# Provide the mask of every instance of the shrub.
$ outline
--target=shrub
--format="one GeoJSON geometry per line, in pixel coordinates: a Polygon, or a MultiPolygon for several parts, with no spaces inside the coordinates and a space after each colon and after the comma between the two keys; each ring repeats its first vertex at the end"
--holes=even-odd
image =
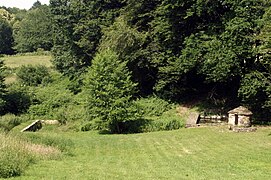
{"type": "Polygon", "coordinates": [[[27,111],[31,104],[31,98],[29,93],[29,89],[25,87],[23,87],[17,84],[13,84],[7,89],[8,91],[5,97],[6,104],[5,107],[5,112],[10,113],[16,114],[16,115],[27,112],[27,111]]]}
{"type": "Polygon", "coordinates": [[[162,99],[155,96],[153,96],[151,97],[138,99],[135,103],[136,103],[145,117],[158,116],[160,116],[165,112],[175,107],[175,105],[173,104],[171,104],[165,100],[162,99]]]}
{"type": "Polygon", "coordinates": [[[37,86],[43,83],[47,83],[50,82],[50,75],[47,67],[42,65],[35,66],[31,65],[25,65],[21,67],[20,67],[17,72],[17,75],[20,79],[23,84],[29,86],[37,86]]]}
{"type": "Polygon", "coordinates": [[[167,130],[165,131],[171,130],[175,130],[184,127],[184,119],[178,115],[176,113],[174,110],[171,110],[164,113],[159,117],[156,117],[151,120],[142,127],[142,132],[149,132],[158,131],[162,131],[167,130]]]}
{"type": "MultiPolygon", "coordinates": [[[[31,105],[28,111],[32,118],[43,118],[52,119],[67,117],[67,115],[65,115],[70,113],[67,108],[76,104],[74,101],[74,97],[73,93],[66,89],[65,88],[66,82],[64,82],[58,83],[60,79],[57,79],[56,82],[49,84],[48,86],[35,88],[33,91],[33,105],[31,105]]],[[[66,119],[57,119],[60,120],[68,120],[66,119]]],[[[64,81],[66,81],[65,78],[64,81]]]]}

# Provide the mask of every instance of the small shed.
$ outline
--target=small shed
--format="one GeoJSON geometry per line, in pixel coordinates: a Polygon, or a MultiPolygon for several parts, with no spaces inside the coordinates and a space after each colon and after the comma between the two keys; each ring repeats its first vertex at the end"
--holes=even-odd
{"type": "Polygon", "coordinates": [[[231,109],[228,113],[229,115],[228,119],[228,123],[229,125],[240,126],[245,126],[247,127],[251,125],[250,120],[253,113],[249,110],[246,108],[242,106],[240,106],[236,108],[232,110],[231,109]]]}

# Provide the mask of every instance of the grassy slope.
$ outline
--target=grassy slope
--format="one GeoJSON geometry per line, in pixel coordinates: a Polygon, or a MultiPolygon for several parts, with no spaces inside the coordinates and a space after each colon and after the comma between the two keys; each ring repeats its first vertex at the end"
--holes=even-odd
{"type": "MultiPolygon", "coordinates": [[[[224,129],[214,127],[210,128],[182,129],[177,131],[126,135],[100,135],[94,132],[62,133],[56,133],[62,137],[69,138],[75,143],[74,156],[68,156],[61,160],[55,161],[45,161],[34,165],[29,168],[24,175],[14,179],[119,179],[262,179],[271,179],[271,129],[261,129],[254,133],[238,133],[228,132],[225,127],[224,129]]],[[[48,133],[42,131],[38,133],[48,133]]]]}
{"type": "Polygon", "coordinates": [[[51,56],[44,55],[28,55],[30,56],[24,55],[26,56],[6,56],[2,58],[0,58],[4,60],[6,66],[11,68],[15,68],[19,67],[23,65],[29,65],[27,64],[36,65],[43,65],[47,67],[51,67],[52,65],[51,61],[51,56]]]}

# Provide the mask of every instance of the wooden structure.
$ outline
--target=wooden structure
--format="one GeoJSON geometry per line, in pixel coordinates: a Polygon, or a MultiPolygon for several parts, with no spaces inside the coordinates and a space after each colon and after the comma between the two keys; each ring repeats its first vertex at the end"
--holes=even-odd
{"type": "Polygon", "coordinates": [[[251,125],[250,121],[252,114],[252,112],[246,108],[242,106],[240,106],[234,109],[229,111],[228,113],[229,115],[228,120],[228,124],[234,126],[240,126],[249,127],[251,125]]]}

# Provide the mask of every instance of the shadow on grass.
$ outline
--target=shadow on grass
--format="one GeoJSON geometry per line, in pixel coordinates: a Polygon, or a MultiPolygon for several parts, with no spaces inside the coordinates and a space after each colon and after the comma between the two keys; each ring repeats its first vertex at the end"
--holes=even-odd
{"type": "Polygon", "coordinates": [[[109,134],[129,134],[143,133],[144,131],[144,127],[150,124],[151,124],[152,120],[146,119],[138,119],[136,120],[132,120],[123,122],[119,122],[118,125],[120,131],[121,132],[117,133],[117,130],[114,128],[112,128],[112,131],[106,130],[100,130],[99,133],[100,134],[104,135],[109,134]]]}

